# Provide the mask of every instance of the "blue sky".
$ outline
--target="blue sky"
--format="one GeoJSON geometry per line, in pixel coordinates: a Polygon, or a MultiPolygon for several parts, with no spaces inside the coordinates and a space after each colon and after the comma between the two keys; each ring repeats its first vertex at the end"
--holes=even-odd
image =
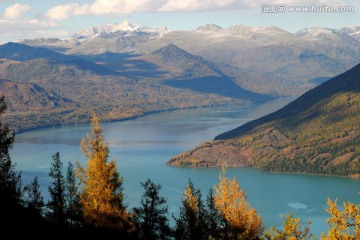
{"type": "Polygon", "coordinates": [[[90,26],[115,22],[121,22],[127,19],[142,26],[155,27],[165,26],[170,30],[189,30],[208,23],[214,23],[224,28],[240,24],[250,26],[274,26],[282,28],[290,32],[295,32],[300,29],[313,26],[335,28],[351,25],[360,25],[360,1],[356,0],[83,0],[79,1],[65,0],[27,0],[22,1],[0,0],[0,43],[28,38],[49,37],[68,38],[75,32],[86,28],[90,26]],[[349,6],[354,8],[351,12],[331,12],[327,11],[317,12],[290,12],[288,8],[293,6],[340,7],[349,6]],[[273,6],[286,6],[282,12],[262,12],[263,7],[269,7],[269,3],[273,6]]]}

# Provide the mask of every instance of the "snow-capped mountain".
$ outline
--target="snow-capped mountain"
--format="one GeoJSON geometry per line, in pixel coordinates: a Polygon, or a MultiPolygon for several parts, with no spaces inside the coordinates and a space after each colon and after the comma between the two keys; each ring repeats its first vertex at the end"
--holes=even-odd
{"type": "Polygon", "coordinates": [[[339,40],[344,41],[344,39],[348,42],[352,42],[353,44],[353,39],[354,39],[358,41],[359,39],[360,38],[356,37],[360,35],[360,26],[347,26],[337,29],[325,28],[319,27],[315,27],[305,28],[300,30],[296,32],[296,35],[299,36],[304,37],[308,39],[323,39],[325,38],[335,40],[339,40]]]}
{"type": "Polygon", "coordinates": [[[340,32],[345,33],[351,35],[351,34],[360,32],[360,26],[347,26],[343,27],[337,30],[340,32]]]}
{"type": "Polygon", "coordinates": [[[335,29],[319,27],[308,27],[303,29],[302,29],[296,32],[296,35],[299,36],[307,36],[316,37],[322,35],[332,35],[337,33],[338,31],[335,29]]]}
{"type": "MultiPolygon", "coordinates": [[[[236,68],[267,75],[272,74],[276,78],[285,79],[297,92],[301,92],[301,82],[307,84],[308,80],[313,78],[334,76],[352,67],[360,62],[360,27],[353,26],[336,29],[320,27],[313,27],[302,29],[295,34],[274,26],[255,26],[237,25],[225,28],[210,23],[192,30],[181,30],[167,31],[165,27],[159,28],[143,27],[125,20],[120,23],[114,23],[95,26],[76,32],[71,39],[65,41],[50,39],[32,41],[28,40],[26,44],[45,47],[68,54],[87,56],[104,56],[120,54],[139,56],[150,54],[166,46],[173,44],[191,54],[200,56],[205,59],[220,64],[227,64],[236,68]]],[[[270,88],[264,79],[264,89],[270,88]]],[[[242,82],[244,77],[236,75],[242,82]]],[[[254,80],[249,78],[248,84],[251,88],[250,82],[254,80]]]]}
{"type": "Polygon", "coordinates": [[[196,30],[199,31],[218,31],[223,29],[219,26],[215,24],[206,24],[208,25],[198,27],[196,30]]]}
{"type": "Polygon", "coordinates": [[[347,34],[353,38],[358,41],[360,41],[360,26],[346,26],[344,27],[339,29],[339,32],[347,34]]]}
{"type": "Polygon", "coordinates": [[[78,31],[74,33],[73,38],[80,40],[85,39],[89,39],[100,36],[103,37],[112,37],[118,34],[122,34],[143,33],[150,33],[157,36],[161,36],[167,31],[166,27],[155,28],[145,27],[138,25],[127,20],[120,23],[111,23],[104,25],[92,26],[84,30],[78,31]]]}

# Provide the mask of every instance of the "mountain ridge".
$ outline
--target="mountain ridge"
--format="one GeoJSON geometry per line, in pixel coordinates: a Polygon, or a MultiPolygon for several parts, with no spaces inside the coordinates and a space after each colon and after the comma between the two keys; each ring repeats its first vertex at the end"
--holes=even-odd
{"type": "Polygon", "coordinates": [[[124,32],[129,34],[130,33],[138,32],[143,33],[156,33],[160,36],[166,32],[168,28],[164,27],[154,28],[147,27],[143,27],[137,24],[133,23],[128,20],[125,20],[120,23],[109,23],[104,25],[92,26],[86,29],[78,31],[73,34],[73,38],[82,40],[85,39],[89,39],[93,38],[97,36],[110,36],[115,33],[117,33],[124,32]]]}
{"type": "Polygon", "coordinates": [[[152,53],[152,55],[161,56],[164,62],[173,65],[179,66],[183,70],[183,74],[170,76],[172,78],[161,82],[173,87],[189,89],[191,90],[208,93],[219,94],[228,97],[242,99],[248,99],[254,102],[263,102],[272,98],[263,94],[254,93],[243,88],[217,68],[216,65],[199,56],[193,55],[187,52],[173,44],[170,44],[152,53]]]}
{"type": "MultiPolygon", "coordinates": [[[[246,80],[241,79],[241,74],[235,77],[238,84],[243,88],[252,91],[257,88],[261,89],[259,93],[278,96],[299,95],[316,86],[310,80],[316,78],[329,78],[337,75],[356,65],[360,60],[360,34],[355,26],[335,29],[316,27],[303,30],[299,30],[297,34],[275,27],[236,25],[224,28],[213,23],[202,26],[192,30],[167,30],[163,28],[156,28],[143,27],[137,24],[126,21],[119,24],[115,23],[93,26],[88,29],[81,30],[70,39],[61,41],[51,40],[26,41],[26,43],[38,46],[44,45],[49,48],[71,55],[85,56],[93,59],[97,56],[105,56],[107,53],[129,55],[129,58],[147,55],[170,44],[174,44],[192,55],[196,55],[219,65],[230,65],[247,73],[246,80]],[[281,81],[281,89],[274,87],[281,81]],[[250,79],[256,80],[250,83],[250,79]]],[[[109,66],[115,64],[108,62],[103,63],[109,66]]],[[[102,61],[112,61],[110,57],[102,61]]]]}
{"type": "Polygon", "coordinates": [[[278,111],[247,123],[228,132],[216,136],[213,141],[206,142],[188,151],[168,160],[167,164],[175,166],[186,166],[191,167],[204,166],[256,167],[268,171],[339,175],[344,176],[357,176],[360,172],[360,124],[357,119],[360,115],[360,64],[351,69],[307,92],[278,111]]]}
{"type": "Polygon", "coordinates": [[[272,113],[256,120],[250,122],[230,131],[230,132],[221,134],[215,137],[214,140],[224,140],[243,133],[252,129],[256,125],[265,123],[271,121],[284,115],[289,115],[294,114],[300,109],[309,107],[316,102],[320,101],[330,95],[343,92],[358,91],[360,92],[360,81],[353,81],[352,77],[353,75],[360,76],[360,63],[358,65],[346,72],[323,83],[319,86],[315,88],[308,91],[298,98],[274,113],[272,113]]]}
{"type": "MultiPolygon", "coordinates": [[[[7,44],[3,46],[4,51],[3,57],[9,57],[0,59],[0,78],[12,81],[19,86],[39,86],[45,91],[59,96],[59,103],[57,108],[47,108],[38,104],[36,99],[31,98],[31,91],[14,92],[15,97],[32,99],[28,102],[23,102],[24,107],[16,103],[5,116],[7,121],[17,131],[40,127],[86,123],[90,121],[92,112],[96,112],[104,121],[111,121],[131,118],[154,112],[174,109],[223,105],[230,104],[244,104],[256,101],[255,97],[250,98],[251,94],[255,96],[264,96],[249,92],[249,96],[243,95],[239,92],[237,96],[229,96],[226,91],[229,86],[221,86],[208,91],[201,83],[197,89],[180,86],[173,86],[164,82],[165,78],[153,76],[136,76],[129,73],[120,71],[116,72],[103,67],[93,62],[84,60],[77,56],[64,56],[59,53],[54,53],[55,59],[43,57],[53,56],[44,54],[52,51],[19,44],[7,44]],[[64,101],[60,101],[60,97],[75,102],[71,107],[64,101]],[[21,118],[15,114],[21,112],[21,118]],[[16,53],[16,46],[20,46],[16,53]],[[8,47],[12,51],[5,51],[8,47]],[[67,60],[56,60],[65,58],[67,60]],[[23,47],[27,51],[22,51],[23,47]]],[[[185,54],[189,59],[198,60],[205,70],[199,72],[200,76],[210,77],[217,73],[208,66],[204,59],[201,63],[201,58],[185,54]]],[[[3,92],[9,92],[10,84],[6,84],[1,87],[3,92]]],[[[237,88],[242,89],[230,79],[221,79],[227,81],[237,88]]],[[[216,81],[219,80],[209,78],[216,85],[222,84],[216,81]]],[[[184,72],[191,71],[191,67],[182,71],[184,72]]],[[[180,81],[189,79],[179,78],[180,81]]],[[[182,52],[178,48],[177,53],[182,52]]],[[[18,89],[14,87],[11,91],[18,89]]]]}
{"type": "Polygon", "coordinates": [[[53,92],[47,90],[34,83],[19,83],[13,82],[8,80],[0,79],[0,96],[5,96],[7,104],[8,111],[11,111],[13,115],[16,108],[15,114],[20,114],[31,109],[38,109],[49,110],[57,108],[72,109],[77,108],[78,104],[68,99],[62,97],[53,92]]]}

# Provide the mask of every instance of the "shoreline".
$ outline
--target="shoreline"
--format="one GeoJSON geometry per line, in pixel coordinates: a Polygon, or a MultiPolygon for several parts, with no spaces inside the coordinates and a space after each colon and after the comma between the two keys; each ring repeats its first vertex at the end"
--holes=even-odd
{"type": "MultiPolygon", "coordinates": [[[[358,176],[354,176],[350,175],[348,176],[338,175],[326,174],[316,173],[296,172],[288,172],[272,171],[268,171],[264,170],[260,167],[251,167],[231,166],[227,166],[229,167],[224,167],[226,169],[255,169],[260,170],[264,173],[279,174],[284,174],[303,175],[313,176],[330,177],[336,177],[350,179],[356,180],[360,180],[360,175],[358,176]]],[[[165,165],[170,167],[177,168],[185,168],[194,169],[199,168],[197,169],[216,168],[220,168],[218,169],[224,168],[221,166],[176,166],[169,164],[166,162],[165,161],[165,165]]]]}
{"type": "MultiPolygon", "coordinates": [[[[203,108],[204,109],[216,107],[243,107],[252,105],[261,104],[262,103],[243,103],[241,104],[227,104],[219,105],[197,106],[192,107],[176,108],[171,108],[164,110],[160,110],[148,112],[145,112],[138,115],[116,119],[109,119],[101,120],[101,123],[109,123],[126,121],[130,120],[134,120],[138,118],[154,114],[184,110],[199,109],[203,108]]],[[[84,126],[90,124],[91,120],[91,116],[89,119],[84,121],[85,122],[77,123],[61,124],[47,125],[30,128],[25,129],[21,129],[17,131],[14,131],[15,135],[33,131],[52,128],[59,127],[71,127],[84,126]]]]}

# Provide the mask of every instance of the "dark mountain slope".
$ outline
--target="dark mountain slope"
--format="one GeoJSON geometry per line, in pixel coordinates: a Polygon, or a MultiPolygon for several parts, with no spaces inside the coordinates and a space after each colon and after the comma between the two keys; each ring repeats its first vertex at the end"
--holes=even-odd
{"type": "Polygon", "coordinates": [[[170,44],[155,51],[151,54],[137,58],[137,60],[141,59],[158,66],[163,72],[162,78],[167,80],[162,80],[161,83],[165,85],[181,89],[186,89],[200,93],[213,94],[237,99],[248,100],[255,102],[268,100],[271,98],[265,95],[256,93],[246,90],[241,87],[232,79],[219,70],[214,63],[210,62],[199,56],[193,55],[181,49],[173,44],[170,44]]]}
{"type": "Polygon", "coordinates": [[[12,97],[17,97],[9,102],[12,107],[5,117],[6,121],[17,131],[48,126],[84,123],[89,121],[93,112],[97,112],[102,119],[110,121],[124,119],[142,115],[148,113],[180,108],[197,107],[232,104],[246,104],[252,100],[246,97],[234,98],[216,93],[210,93],[183,88],[173,87],[162,83],[163,79],[158,79],[142,77],[128,77],[121,72],[115,73],[96,64],[78,59],[63,60],[48,58],[51,51],[34,48],[19,44],[6,44],[1,47],[10,54],[4,54],[0,60],[0,78],[10,80],[13,84],[5,84],[2,91],[7,95],[12,91],[12,97]],[[55,102],[46,96],[53,94],[60,100],[55,102]],[[23,56],[19,59],[30,59],[25,61],[14,60],[16,56],[23,56]],[[41,95],[37,89],[44,89],[41,95]],[[37,54],[27,54],[26,50],[37,54]],[[36,94],[32,95],[31,88],[36,94]],[[69,103],[62,100],[69,99],[69,103]],[[27,85],[32,87],[26,90],[27,85]]]}
{"type": "Polygon", "coordinates": [[[4,58],[19,61],[25,61],[38,58],[49,58],[57,60],[71,60],[78,59],[75,57],[61,54],[57,52],[49,50],[49,49],[38,47],[33,47],[23,44],[11,42],[1,45],[0,46],[0,58],[4,58]]]}
{"type": "Polygon", "coordinates": [[[162,63],[165,65],[177,67],[183,71],[182,74],[175,76],[181,78],[197,78],[207,76],[220,76],[224,74],[217,70],[214,65],[206,60],[199,56],[193,55],[181,49],[174,44],[170,44],[155,51],[151,55],[160,57],[162,63]]]}
{"type": "Polygon", "coordinates": [[[84,76],[91,77],[97,75],[101,76],[106,75],[111,75],[116,74],[93,63],[80,60],[61,61],[47,58],[39,58],[21,62],[15,62],[7,63],[6,59],[0,65],[4,71],[0,71],[0,74],[2,78],[8,79],[22,83],[33,82],[41,83],[42,82],[51,79],[56,79],[83,78],[84,76]]]}
{"type": "MultiPolygon", "coordinates": [[[[346,72],[330,80],[325,82],[317,87],[307,92],[280,110],[253,121],[252,121],[226,133],[221,134],[214,139],[216,140],[227,139],[239,136],[243,133],[248,131],[261,124],[263,124],[271,121],[284,119],[293,116],[297,117],[301,113],[306,112],[306,110],[315,108],[314,106],[320,107],[318,103],[324,103],[328,99],[337,94],[352,93],[350,92],[359,93],[360,91],[360,64],[346,72]]],[[[297,119],[292,118],[293,124],[300,123],[304,120],[304,116],[297,119]]],[[[309,114],[305,115],[309,118],[309,114]]],[[[313,116],[315,115],[313,112],[313,116]]]]}
{"type": "Polygon", "coordinates": [[[360,169],[360,65],[359,65],[311,90],[283,108],[273,113],[248,123],[240,127],[216,137],[214,141],[208,142],[169,160],[168,164],[180,166],[216,166],[225,165],[229,166],[258,167],[270,171],[346,175],[359,175],[360,169]]]}
{"type": "Polygon", "coordinates": [[[64,98],[58,95],[53,92],[46,90],[36,84],[31,83],[27,84],[17,83],[6,80],[0,79],[0,96],[5,95],[7,104],[8,110],[14,114],[20,114],[26,111],[36,111],[36,109],[40,109],[49,111],[57,108],[62,109],[73,109],[79,106],[72,101],[64,98]]]}

